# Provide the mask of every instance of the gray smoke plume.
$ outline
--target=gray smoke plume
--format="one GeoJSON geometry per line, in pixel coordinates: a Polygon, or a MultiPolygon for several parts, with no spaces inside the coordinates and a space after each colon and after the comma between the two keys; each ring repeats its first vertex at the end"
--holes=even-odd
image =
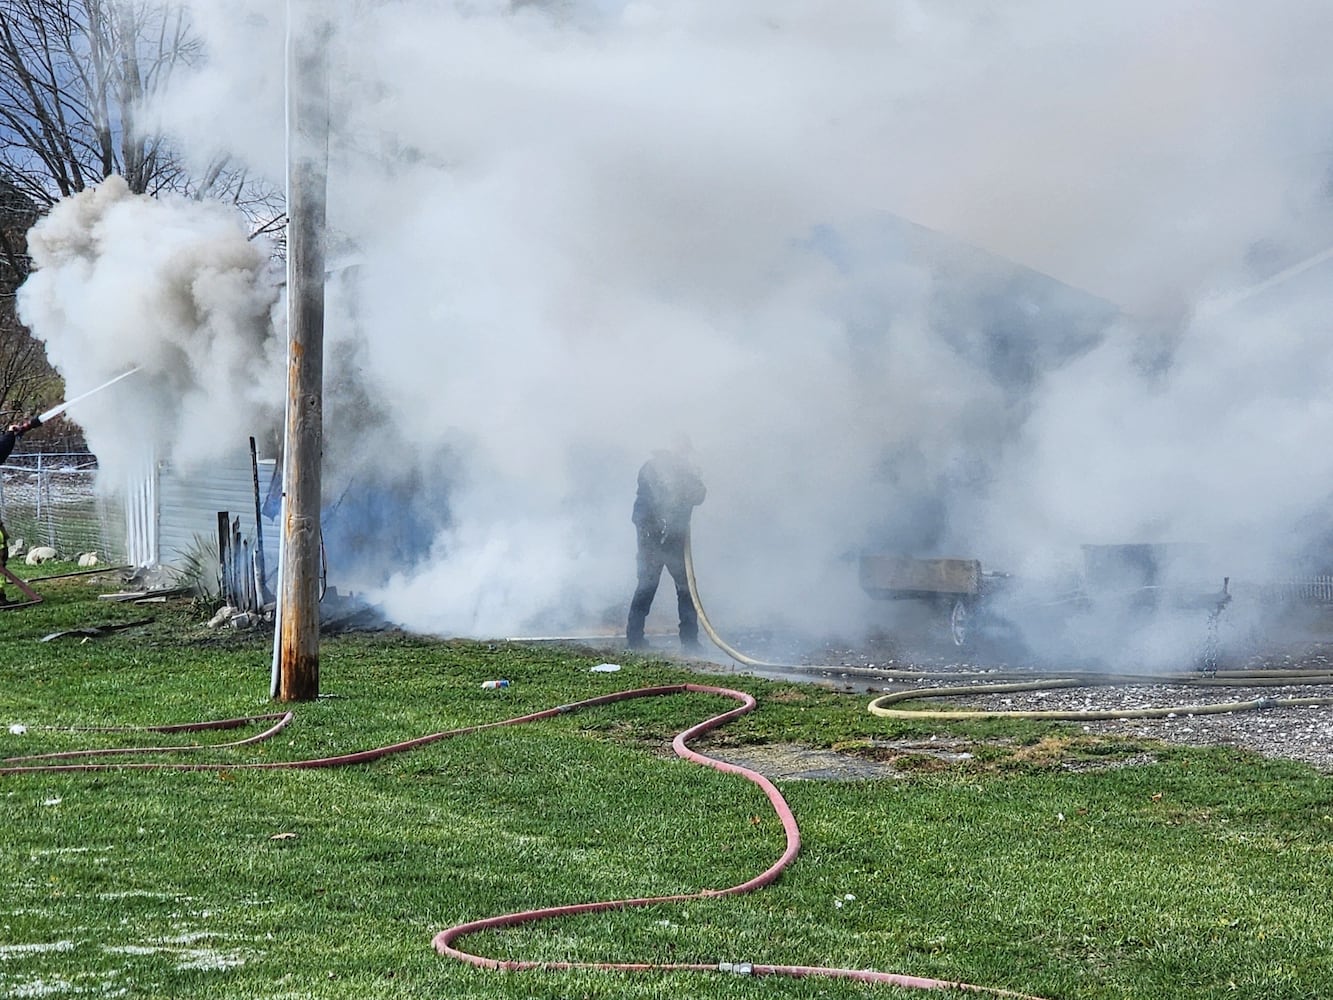
{"type": "MultiPolygon", "coordinates": [[[[885,611],[859,589],[855,556],[866,548],[970,557],[1029,580],[1077,576],[1086,544],[1196,542],[1235,550],[1234,564],[1257,574],[1313,549],[1333,469],[1317,447],[1333,345],[1324,332],[1329,284],[1315,268],[1251,296],[1246,291],[1330,246],[1329,154],[1333,69],[1323,49],[1333,10],[1301,2],[1124,2],[1096,10],[1051,0],[950,5],[686,0],[359,2],[335,6],[329,215],[337,245],[356,257],[330,294],[329,490],[377,484],[361,516],[402,527],[389,565],[356,569],[397,620],[420,629],[480,636],[620,624],[633,580],[632,494],[638,464],[679,429],[692,435],[710,492],[693,525],[701,589],[717,623],[784,624],[823,632],[866,627],[885,611]]],[[[201,163],[224,149],[277,182],[283,177],[283,9],[267,0],[192,4],[208,59],[155,113],[201,163]]],[[[186,350],[154,369],[180,397],[273,409],[282,403],[272,286],[255,265],[235,323],[197,322],[229,378],[197,363],[179,385],[186,350]]],[[[97,372],[163,357],[172,335],[126,318],[116,341],[96,344],[97,372]]],[[[68,375],[90,341],[34,292],[26,315],[68,375]]],[[[128,318],[109,288],[63,281],[62,308],[128,318]]],[[[142,209],[142,232],[100,242],[105,267],[158,247],[151,210],[142,209]]],[[[194,453],[197,433],[163,445],[194,453]]],[[[89,428],[97,447],[116,431],[89,428]]]]}
{"type": "Polygon", "coordinates": [[[278,297],[277,279],[263,247],[248,240],[243,220],[225,206],[168,197],[156,199],[132,195],[120,177],[58,203],[28,234],[35,272],[18,293],[21,316],[46,344],[49,360],[63,374],[70,398],[137,364],[141,369],[131,379],[79,403],[72,415],[85,429],[88,440],[111,481],[143,467],[143,455],[176,461],[189,470],[236,448],[226,432],[237,425],[237,414],[258,411],[260,424],[271,424],[280,408],[284,378],[282,342],[276,337],[271,314],[278,297]]]}

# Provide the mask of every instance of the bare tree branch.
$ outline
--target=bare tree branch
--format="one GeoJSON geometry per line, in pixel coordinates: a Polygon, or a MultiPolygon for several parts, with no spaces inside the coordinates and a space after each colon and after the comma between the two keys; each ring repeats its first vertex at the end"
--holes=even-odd
{"type": "MultiPolygon", "coordinates": [[[[0,173],[44,206],[120,173],[135,193],[196,192],[244,205],[271,205],[281,201],[275,189],[258,185],[241,171],[210,168],[201,179],[191,176],[168,137],[146,126],[145,107],[168,88],[178,69],[197,64],[204,56],[200,40],[192,33],[185,10],[164,0],[0,0],[0,173]],[[242,194],[239,185],[253,188],[242,194]]],[[[259,218],[271,219],[272,211],[260,211],[259,218]]]]}

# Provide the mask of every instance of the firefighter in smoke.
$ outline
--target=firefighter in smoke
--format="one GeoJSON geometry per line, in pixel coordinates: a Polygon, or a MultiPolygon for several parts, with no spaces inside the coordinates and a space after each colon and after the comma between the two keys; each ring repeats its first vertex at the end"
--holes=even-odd
{"type": "MultiPolygon", "coordinates": [[[[6,464],[20,436],[41,425],[40,419],[35,416],[20,422],[10,424],[0,436],[0,465],[6,464]]],[[[9,554],[9,534],[1,518],[0,520],[0,567],[6,568],[9,554]]],[[[3,583],[0,581],[0,605],[9,603],[9,599],[4,592],[3,583]]]]}
{"type": "Polygon", "coordinates": [[[669,449],[656,451],[639,471],[637,493],[631,517],[637,529],[637,585],[630,605],[626,634],[629,648],[645,648],[644,627],[664,566],[675,583],[679,618],[679,636],[682,649],[691,652],[699,651],[697,613],[690,593],[685,566],[685,550],[693,508],[704,501],[706,489],[692,461],[692,446],[687,437],[680,435],[669,449]]]}

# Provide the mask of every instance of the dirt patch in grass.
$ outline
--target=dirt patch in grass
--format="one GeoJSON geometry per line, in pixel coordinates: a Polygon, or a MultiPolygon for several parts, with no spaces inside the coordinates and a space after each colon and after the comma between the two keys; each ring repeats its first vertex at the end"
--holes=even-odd
{"type": "Polygon", "coordinates": [[[890,761],[874,760],[835,750],[814,748],[791,744],[759,744],[709,751],[710,756],[751,769],[773,780],[840,780],[845,781],[884,778],[903,778],[907,773],[890,761]]]}
{"type": "Polygon", "coordinates": [[[808,780],[847,781],[873,779],[900,779],[961,766],[989,772],[1015,766],[1071,770],[1083,772],[1152,764],[1158,757],[1150,753],[1096,755],[1095,741],[1082,736],[1069,738],[1049,736],[1027,746],[1003,740],[977,744],[964,739],[900,740],[853,740],[828,748],[816,748],[794,744],[759,744],[710,750],[712,757],[750,768],[773,780],[808,780]]]}

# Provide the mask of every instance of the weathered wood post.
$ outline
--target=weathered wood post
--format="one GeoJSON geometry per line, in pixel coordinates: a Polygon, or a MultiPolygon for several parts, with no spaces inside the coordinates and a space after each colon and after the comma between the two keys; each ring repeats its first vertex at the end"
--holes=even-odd
{"type": "Polygon", "coordinates": [[[288,388],[283,483],[283,537],[278,600],[275,697],[283,702],[313,700],[319,694],[319,590],[323,348],[326,193],[329,127],[327,46],[331,27],[317,0],[288,0],[289,47],[287,55],[288,163],[288,388]]]}

